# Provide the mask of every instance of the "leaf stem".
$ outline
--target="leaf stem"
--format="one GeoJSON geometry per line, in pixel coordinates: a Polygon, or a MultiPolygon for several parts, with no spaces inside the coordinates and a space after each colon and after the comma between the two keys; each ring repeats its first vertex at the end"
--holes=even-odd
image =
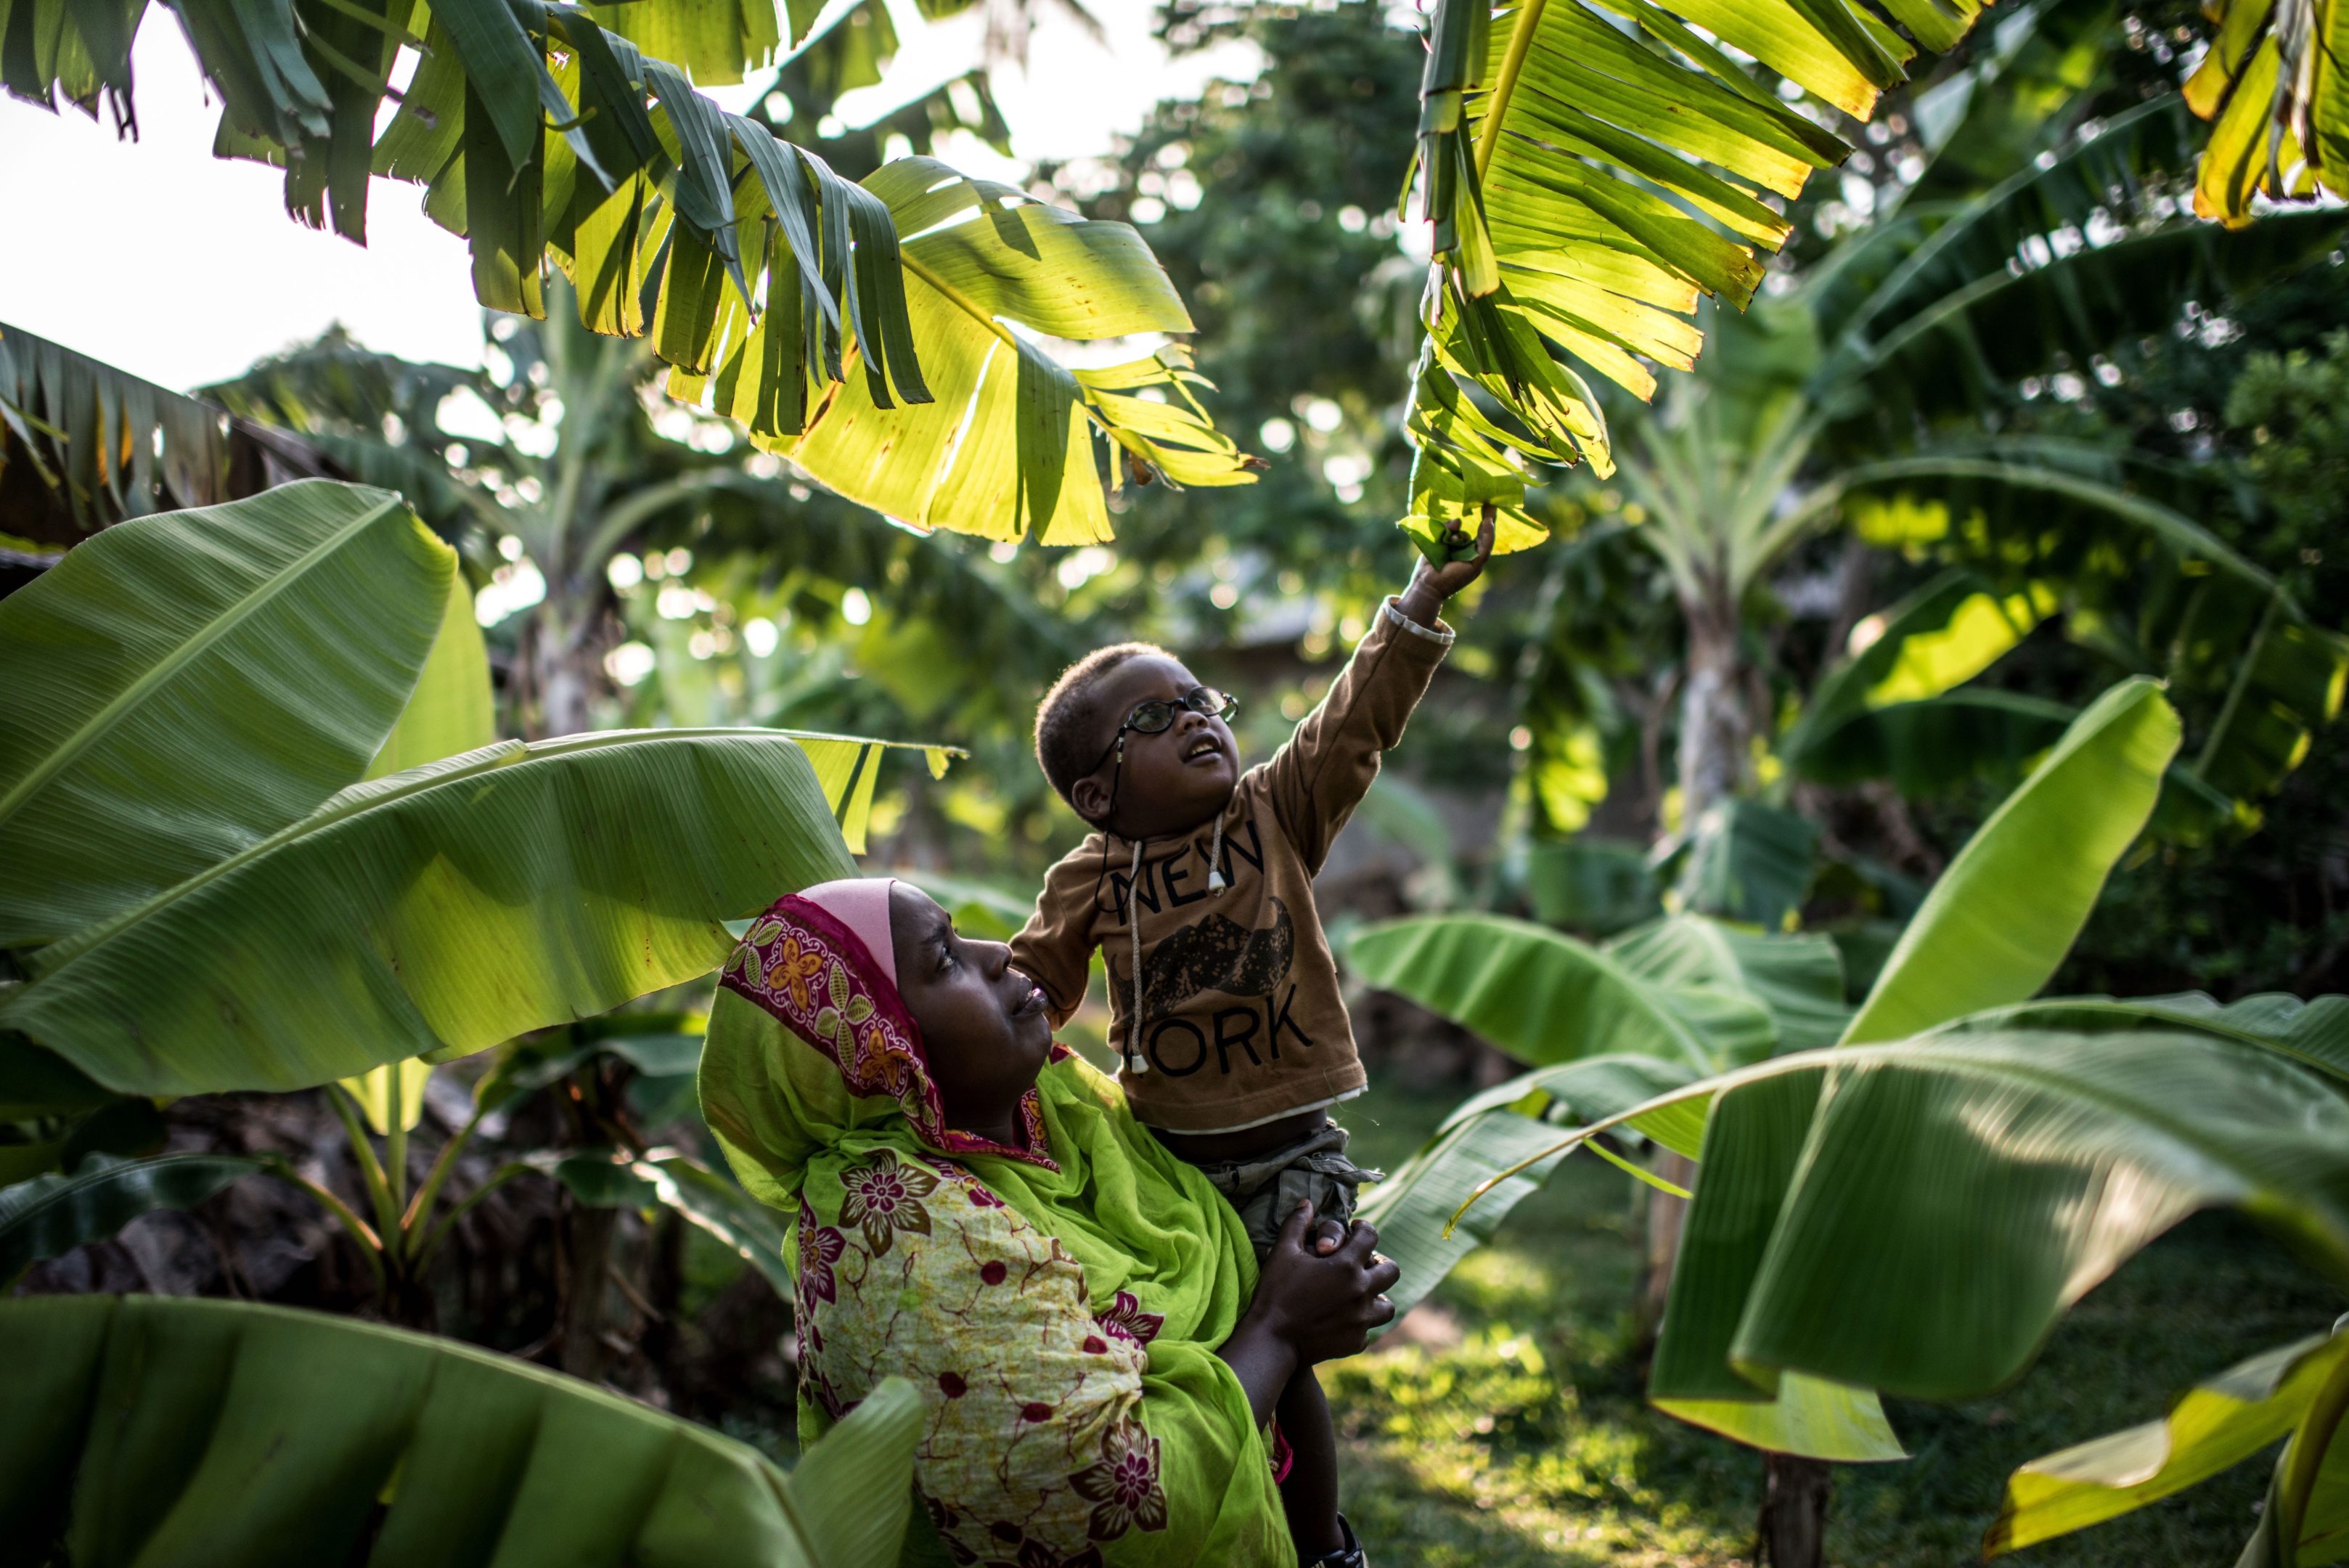
{"type": "Polygon", "coordinates": [[[339,1197],[323,1185],[297,1172],[281,1155],[265,1158],[264,1165],[274,1174],[308,1192],[345,1226],[360,1245],[379,1293],[388,1289],[382,1257],[383,1244],[374,1229],[358,1217],[339,1197]]]}
{"type": "Polygon", "coordinates": [[[344,1126],[382,1232],[388,1235],[397,1231],[398,1211],[391,1200],[386,1176],[359,1119],[355,1102],[339,1084],[326,1085],[326,1096],[344,1126]]]}
{"type": "Polygon", "coordinates": [[[1514,20],[1511,37],[1501,67],[1485,105],[1485,112],[1478,130],[1475,150],[1475,168],[1478,184],[1481,189],[1499,139],[1501,125],[1510,99],[1540,23],[1547,0],[1526,0],[1514,20]]]}

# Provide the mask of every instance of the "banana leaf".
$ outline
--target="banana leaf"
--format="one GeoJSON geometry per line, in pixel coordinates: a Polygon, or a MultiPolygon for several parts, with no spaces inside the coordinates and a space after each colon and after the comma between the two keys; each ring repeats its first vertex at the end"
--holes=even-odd
{"type": "Polygon", "coordinates": [[[2349,1334],[2316,1335],[2260,1354],[2198,1384],[2178,1398],[2166,1417],[2071,1447],[2030,1461],[2011,1474],[1999,1513],[1983,1538],[1983,1556],[1992,1557],[2093,1526],[2187,1489],[2252,1457],[2293,1429],[2327,1379],[2337,1376],[2349,1350],[2349,1334]]]}
{"type": "Polygon", "coordinates": [[[1349,965],[1366,983],[1398,993],[1469,1029],[1524,1062],[1545,1065],[1590,1056],[1630,1054],[1651,1056],[1707,1073],[1768,1054],[1778,1040],[1778,1024],[1760,1002],[1715,983],[1667,983],[1648,978],[1609,952],[1532,923],[1486,914],[1412,918],[1373,924],[1358,929],[1344,945],[1349,965]]]}
{"type": "Polygon", "coordinates": [[[205,1153],[165,1155],[146,1159],[117,1160],[99,1156],[84,1160],[71,1174],[53,1173],[0,1189],[0,1288],[13,1282],[29,1264],[112,1235],[136,1217],[160,1208],[184,1209],[203,1201],[240,1177],[267,1168],[264,1160],[238,1156],[205,1153]]]}
{"type": "Polygon", "coordinates": [[[757,1563],[786,1568],[884,1568],[895,1562],[910,1508],[921,1400],[903,1381],[887,1381],[786,1476],[748,1446],[590,1385],[469,1345],[351,1320],[266,1306],[181,1298],[57,1297],[0,1302],[0,1331],[22,1358],[0,1397],[0,1536],[87,1568],[174,1562],[231,1562],[254,1568],[344,1563],[376,1568],[451,1564],[706,1568],[711,1563],[757,1563]]]}
{"type": "Polygon", "coordinates": [[[494,746],[345,790],[309,816],[134,909],[32,955],[38,979],[0,1005],[0,1019],[124,1093],[175,1094],[304,1087],[434,1050],[462,1054],[535,1028],[592,1014],[716,968],[731,944],[721,920],[750,914],[786,890],[854,872],[805,753],[783,732],[726,730],[624,732],[494,746]]]}
{"type": "Polygon", "coordinates": [[[1786,1057],[1677,1093],[1682,1110],[1710,1102],[1697,1202],[1691,1210],[1651,1388],[1660,1397],[1755,1398],[1788,1370],[1919,1398],[1960,1399],[1992,1391],[2019,1376],[2062,1314],[2136,1251],[2191,1211],[2234,1206],[2286,1235],[2328,1276],[2349,1281],[2349,1099],[2333,1081],[2260,1044],[2152,1030],[2092,1035],[2040,1031],[1940,1036],[1786,1057]]]}
{"type": "Polygon", "coordinates": [[[1747,994],[1766,1009],[1777,1024],[1779,1052],[1806,1050],[1834,1044],[1849,1020],[1842,957],[1832,939],[1823,934],[1782,935],[1684,913],[1659,920],[1618,936],[1606,944],[1606,950],[1640,978],[1671,985],[1707,985],[1747,994]]]}
{"type": "Polygon", "coordinates": [[[2209,10],[2217,35],[2184,91],[2196,114],[2214,122],[2195,192],[2195,213],[2237,227],[2252,222],[2254,198],[2302,199],[2320,187],[2337,196],[2349,192],[2340,174],[2349,156],[2349,95],[2342,81],[2340,62],[2349,51],[2349,15],[2333,0],[2287,9],[2252,0],[2225,0],[2209,10]]]}
{"type": "MultiPolygon", "coordinates": [[[[82,530],[161,509],[214,503],[224,497],[229,451],[220,410],[114,369],[16,327],[0,324],[0,471],[14,462],[26,464],[64,494],[67,514],[82,530]]],[[[29,531],[12,523],[11,534],[29,531]]]]}
{"type": "Polygon", "coordinates": [[[1907,929],[1842,1039],[1845,1045],[1902,1038],[1973,1012],[2024,1001],[2052,976],[2088,916],[2115,863],[2137,836],[2151,812],[2163,774],[2178,743],[2178,721],[2154,681],[2139,679],[2116,685],[2085,711],[2033,773],[1998,809],[1946,869],[1907,929]]]}
{"type": "Polygon", "coordinates": [[[413,692],[451,597],[456,557],[391,493],[311,480],[217,506],[140,519],[100,533],[0,605],[0,946],[53,941],[94,922],[112,919],[282,829],[362,776],[413,692]]]}

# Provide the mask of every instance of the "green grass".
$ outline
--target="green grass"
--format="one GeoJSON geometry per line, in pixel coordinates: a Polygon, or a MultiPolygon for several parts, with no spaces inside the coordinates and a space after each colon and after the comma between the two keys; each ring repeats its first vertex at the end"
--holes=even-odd
{"type": "MultiPolygon", "coordinates": [[[[1631,1179],[1596,1159],[1578,1157],[1511,1216],[1495,1244],[1470,1256],[1429,1298],[1459,1331],[1454,1345],[1396,1345],[1322,1370],[1342,1444],[1344,1507],[1381,1568],[1515,1568],[1520,1564],[1723,1564],[1750,1561],[1763,1468],[1758,1455],[1649,1409],[1630,1310],[1637,1285],[1640,1241],[1631,1179]]],[[[2328,1326],[2346,1303],[2257,1231],[2229,1216],[2191,1220],[2133,1261],[2071,1314],[2025,1377],[2001,1396],[1950,1407],[1892,1402],[1891,1417],[1914,1457],[1904,1463],[1838,1469],[1827,1555],[1837,1564],[1911,1568],[1974,1562],[2011,1469],[2039,1454],[2162,1414],[2176,1391],[2249,1354],[2328,1326]]],[[[2266,1458],[2126,1519],[2016,1554],[2017,1568],[2075,1568],[2121,1563],[2231,1565],[2251,1525],[2270,1469],[2266,1458]]],[[[1376,1085],[1344,1114],[1361,1162],[1394,1169],[1428,1134],[1456,1096],[1376,1085]]]]}

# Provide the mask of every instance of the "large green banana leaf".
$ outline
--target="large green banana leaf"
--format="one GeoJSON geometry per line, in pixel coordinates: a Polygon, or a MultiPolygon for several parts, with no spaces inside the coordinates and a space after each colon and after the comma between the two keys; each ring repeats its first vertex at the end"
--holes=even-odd
{"type": "Polygon", "coordinates": [[[2349,1099],[2339,1083],[2263,1046],[2202,1034],[2152,1031],[2090,1035],[2035,1031],[1940,1036],[1785,1057],[1678,1093],[1682,1101],[1711,1098],[1697,1201],[1690,1212],[1651,1387],[1661,1397],[1733,1398],[1771,1389],[1782,1369],[1920,1398],[1958,1399],[1992,1391],[2020,1374],[2061,1314],[2130,1255],[2185,1215],[2208,1207],[2237,1207],[2288,1236],[2326,1275],[2349,1283],[2349,1099]]]}
{"type": "Polygon", "coordinates": [[[2325,996],[2309,1002],[2283,993],[2259,993],[2224,1005],[2199,992],[2168,996],[2122,999],[2098,996],[2051,998],[1989,1011],[1952,1022],[1940,1032],[1950,1033],[2047,1029],[2082,1033],[2147,1029],[2188,1029],[2267,1047],[2288,1055],[2303,1065],[2349,1082],[2349,997],[2325,996]]]}
{"type": "Polygon", "coordinates": [[[392,493],[313,480],[221,506],[142,518],[105,530],[0,605],[0,947],[54,940],[93,922],[112,919],[230,856],[246,852],[362,775],[410,698],[453,593],[455,558],[392,493]]]}
{"type": "Polygon", "coordinates": [[[750,914],[786,890],[854,871],[806,753],[783,732],[738,730],[625,732],[495,746],[347,789],[311,815],[140,906],[32,955],[37,981],[8,999],[0,1017],[111,1087],[152,1095],[304,1087],[433,1050],[477,1050],[526,1030],[591,1014],[715,968],[730,944],[720,919],[750,914]]]}
{"type": "Polygon", "coordinates": [[[887,1381],[786,1476],[748,1446],[589,1385],[472,1346],[342,1318],[245,1303],[156,1297],[63,1297],[0,1302],[0,1331],[16,1354],[0,1401],[0,1535],[46,1561],[52,1545],[78,1568],[215,1563],[248,1568],[478,1564],[484,1568],[705,1568],[726,1563],[791,1568],[884,1568],[895,1562],[909,1511],[921,1402],[909,1385],[887,1381]]]}
{"type": "Polygon", "coordinates": [[[408,702],[365,773],[367,779],[382,777],[488,745],[497,738],[490,668],[471,593],[461,573],[452,573],[440,624],[408,702]]]}
{"type": "Polygon", "coordinates": [[[12,462],[26,463],[64,493],[71,517],[84,528],[171,504],[192,506],[219,501],[224,493],[228,452],[220,410],[125,373],[16,327],[0,324],[0,471],[12,462]]]}
{"type": "MultiPolygon", "coordinates": [[[[1983,1556],[1990,1558],[2093,1526],[2185,1490],[2254,1456],[2295,1428],[2327,1380],[2339,1376],[2349,1355],[2349,1334],[2314,1336],[2260,1354],[2199,1383],[2178,1399],[2167,1417],[2033,1459],[2011,1474],[1999,1514],[1984,1536],[1983,1556]]],[[[2302,1563],[2327,1560],[2303,1552],[2302,1563]]]]}
{"type": "Polygon", "coordinates": [[[88,1242],[113,1235],[132,1219],[159,1208],[185,1209],[202,1201],[240,1177],[265,1169],[264,1160],[240,1156],[209,1153],[181,1153],[128,1161],[93,1156],[69,1175],[57,1171],[0,1189],[0,1288],[5,1288],[32,1262],[60,1255],[88,1242]]]}
{"type": "Polygon", "coordinates": [[[1840,949],[1825,934],[1780,935],[1699,916],[1676,915],[1623,933],[1606,943],[1605,950],[1630,971],[1645,980],[1672,986],[1702,985],[1744,993],[1762,1005],[1777,1024],[1776,1049],[1784,1053],[1832,1044],[1849,1020],[1840,949]]]}
{"type": "Polygon", "coordinates": [[[2154,681],[2138,679],[2117,684],[2083,712],[2051,753],[1953,859],[1909,925],[1842,1040],[1847,1045],[1899,1039],[1971,1012],[2027,1000],[2054,974],[2096,901],[2111,869],[2149,817],[2164,772],[2178,743],[2178,721],[2154,681]]]}
{"type": "Polygon", "coordinates": [[[1522,1061],[1544,1065],[1595,1055],[1631,1054],[1651,1056],[1708,1073],[1768,1054],[1778,1040],[1778,1024],[1761,1002],[1718,983],[1714,971],[1688,984],[1647,978],[1629,962],[1547,928],[1499,916],[1468,914],[1407,918],[1362,927],[1345,944],[1350,966],[1366,983],[1394,992],[1475,1032],[1522,1061]]]}
{"type": "Polygon", "coordinates": [[[1785,765],[1805,776],[1837,784],[1890,773],[1905,793],[1923,793],[1972,771],[1985,754],[2005,742],[2013,761],[2044,748],[2074,716],[2068,710],[2005,693],[1971,693],[1996,700],[1961,709],[1942,700],[2019,644],[2054,607],[2048,592],[1999,595],[1975,573],[1960,567],[1945,573],[1903,600],[1860,623],[1868,640],[1855,637],[1855,652],[1823,676],[1778,749],[1785,765]]]}

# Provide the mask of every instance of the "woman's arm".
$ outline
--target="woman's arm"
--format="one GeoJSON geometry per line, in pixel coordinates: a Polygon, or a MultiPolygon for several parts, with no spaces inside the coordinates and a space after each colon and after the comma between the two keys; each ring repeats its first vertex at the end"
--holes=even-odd
{"type": "Polygon", "coordinates": [[[1311,1204],[1305,1201],[1290,1216],[1266,1261],[1251,1308],[1218,1352],[1247,1393],[1258,1426],[1268,1421],[1298,1369],[1361,1352],[1371,1330],[1393,1319],[1395,1308],[1383,1293],[1400,1278],[1397,1266],[1375,1253],[1376,1229],[1359,1220],[1345,1240],[1325,1256],[1308,1241],[1315,1220],[1311,1204]]]}

